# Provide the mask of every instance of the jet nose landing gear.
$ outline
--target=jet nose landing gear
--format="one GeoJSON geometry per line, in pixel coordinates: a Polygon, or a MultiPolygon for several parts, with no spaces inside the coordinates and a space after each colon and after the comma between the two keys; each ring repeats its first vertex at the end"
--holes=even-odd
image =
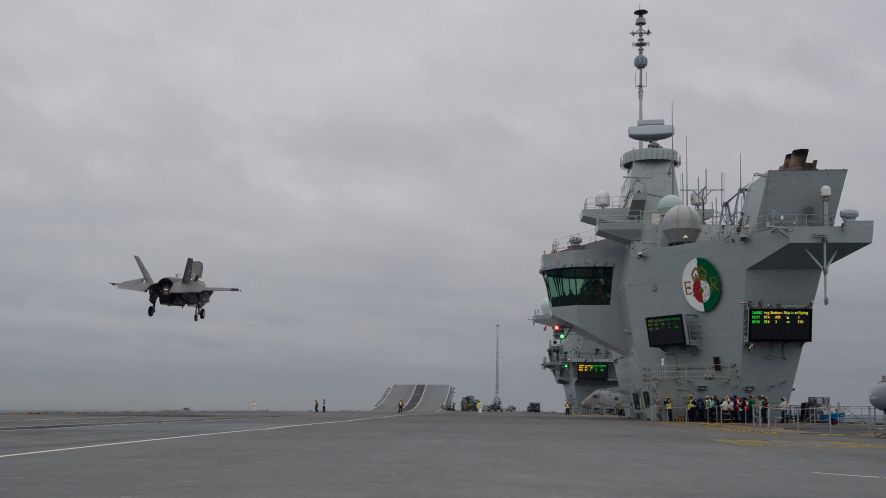
{"type": "Polygon", "coordinates": [[[199,308],[195,310],[194,321],[198,321],[198,317],[200,319],[205,319],[205,309],[199,308]]]}
{"type": "Polygon", "coordinates": [[[152,305],[148,307],[148,316],[153,316],[155,312],[155,306],[152,305]]]}

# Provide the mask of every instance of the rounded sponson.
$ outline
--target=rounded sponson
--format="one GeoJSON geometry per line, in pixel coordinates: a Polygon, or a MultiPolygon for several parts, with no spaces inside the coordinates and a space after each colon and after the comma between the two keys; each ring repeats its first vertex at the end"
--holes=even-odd
{"type": "Polygon", "coordinates": [[[693,208],[683,204],[679,204],[669,209],[661,220],[660,227],[669,244],[678,244],[695,242],[700,234],[703,224],[701,217],[697,211],[693,208]]]}
{"type": "Polygon", "coordinates": [[[870,394],[869,399],[871,405],[878,409],[882,410],[886,410],[886,381],[881,381],[878,385],[873,388],[870,394]]]}
{"type": "Polygon", "coordinates": [[[672,208],[678,205],[683,203],[679,196],[671,194],[663,196],[660,200],[657,207],[657,211],[662,215],[664,215],[672,208]]]}

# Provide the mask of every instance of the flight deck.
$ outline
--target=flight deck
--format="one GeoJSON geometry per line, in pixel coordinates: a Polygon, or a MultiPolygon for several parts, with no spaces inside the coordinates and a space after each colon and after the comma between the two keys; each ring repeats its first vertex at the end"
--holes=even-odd
{"type": "Polygon", "coordinates": [[[188,412],[0,415],[0,489],[5,496],[621,496],[762,496],[881,495],[885,478],[886,440],[880,438],[758,431],[746,428],[700,424],[660,423],[602,417],[567,416],[551,413],[475,413],[399,414],[372,412],[188,412]]]}

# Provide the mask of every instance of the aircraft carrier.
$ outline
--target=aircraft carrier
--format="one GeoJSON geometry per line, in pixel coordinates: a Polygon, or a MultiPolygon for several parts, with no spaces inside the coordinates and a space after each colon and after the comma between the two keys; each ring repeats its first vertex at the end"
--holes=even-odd
{"type": "MultiPolygon", "coordinates": [[[[624,154],[620,165],[626,177],[619,198],[602,192],[586,201],[580,215],[596,232],[555,243],[540,265],[549,300],[532,318],[554,331],[542,366],[551,370],[571,401],[580,400],[599,390],[623,396],[633,419],[570,417],[554,413],[463,413],[442,410],[453,401],[451,384],[391,384],[367,411],[293,412],[0,413],[0,495],[5,496],[550,496],[881,496],[886,441],[843,434],[771,431],[742,425],[652,423],[661,394],[746,393],[788,397],[803,345],[812,339],[812,315],[818,282],[832,264],[871,242],[873,224],[851,210],[837,211],[846,171],[819,169],[803,149],[791,152],[780,167],[764,171],[724,204],[711,207],[708,189],[678,183],[679,153],[657,144],[674,133],[663,121],[643,119],[628,134],[642,145],[624,154]]],[[[645,60],[645,11],[637,10],[636,67],[643,72],[645,60]]],[[[637,88],[642,101],[642,75],[637,88]]]]}
{"type": "Polygon", "coordinates": [[[774,160],[730,196],[707,184],[707,179],[694,181],[680,171],[681,155],[660,143],[674,136],[674,128],[662,119],[648,119],[643,112],[648,39],[647,10],[635,11],[634,48],[639,115],[636,123],[628,128],[628,137],[638,145],[623,154],[613,176],[620,172],[624,180],[616,196],[603,189],[584,201],[579,218],[593,229],[554,242],[541,258],[540,272],[546,285],[547,299],[531,318],[554,331],[541,366],[551,370],[557,382],[564,386],[566,398],[576,406],[597,389],[606,389],[626,400],[630,416],[643,419],[659,419],[663,398],[670,397],[676,406],[685,406],[690,395],[699,400],[708,394],[789,399],[803,346],[813,340],[813,311],[828,303],[827,276],[830,266],[872,242],[873,222],[860,220],[857,209],[838,210],[847,169],[825,169],[809,158],[809,149],[797,148],[774,160]],[[823,297],[816,303],[817,286],[823,277],[823,297]]]}

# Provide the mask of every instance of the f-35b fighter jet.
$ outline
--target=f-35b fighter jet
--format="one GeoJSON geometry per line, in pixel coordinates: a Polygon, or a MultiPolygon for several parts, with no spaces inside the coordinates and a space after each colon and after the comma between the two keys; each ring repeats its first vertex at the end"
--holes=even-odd
{"type": "Polygon", "coordinates": [[[148,292],[151,305],[148,308],[148,315],[153,316],[155,312],[155,306],[158,299],[162,305],[183,307],[188,306],[195,308],[194,321],[205,318],[205,307],[214,291],[241,291],[237,288],[213,287],[207,287],[202,280],[203,268],[203,263],[188,257],[184,272],[181,277],[166,277],[154,282],[138,255],[134,257],[143,277],[142,278],[111,284],[119,289],[143,292],[148,292]]]}

